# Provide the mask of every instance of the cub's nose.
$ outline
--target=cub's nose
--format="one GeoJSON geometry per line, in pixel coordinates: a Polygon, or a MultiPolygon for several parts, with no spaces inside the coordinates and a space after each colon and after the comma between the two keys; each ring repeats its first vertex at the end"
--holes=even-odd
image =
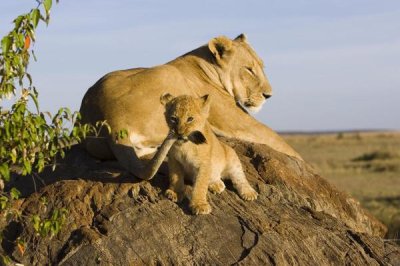
{"type": "Polygon", "coordinates": [[[263,97],[266,99],[270,98],[272,95],[273,94],[267,93],[263,93],[263,97]]]}
{"type": "Polygon", "coordinates": [[[182,133],[177,135],[177,139],[183,141],[181,140],[185,141],[189,138],[188,137],[184,135],[186,134],[182,133]]]}

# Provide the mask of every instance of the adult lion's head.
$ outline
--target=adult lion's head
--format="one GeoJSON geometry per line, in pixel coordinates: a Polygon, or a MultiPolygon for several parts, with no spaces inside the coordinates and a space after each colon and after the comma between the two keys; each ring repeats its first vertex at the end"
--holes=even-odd
{"type": "Polygon", "coordinates": [[[220,80],[224,87],[235,99],[240,105],[254,112],[258,111],[267,98],[271,97],[272,93],[271,87],[267,78],[263,70],[263,62],[248,43],[245,35],[241,34],[236,39],[232,40],[224,36],[217,37],[209,41],[208,47],[212,54],[217,66],[217,70],[220,80]]]}

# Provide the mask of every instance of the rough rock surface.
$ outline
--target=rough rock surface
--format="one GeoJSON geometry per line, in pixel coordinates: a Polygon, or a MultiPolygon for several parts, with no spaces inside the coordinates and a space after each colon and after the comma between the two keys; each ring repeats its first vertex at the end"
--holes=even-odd
{"type": "MultiPolygon", "coordinates": [[[[261,193],[255,202],[243,202],[228,183],[226,191],[219,195],[208,194],[213,211],[210,215],[196,216],[189,214],[188,199],[177,205],[163,196],[168,183],[165,175],[159,174],[150,182],[138,180],[113,164],[95,161],[78,147],[73,148],[54,173],[49,173],[34,178],[31,186],[26,178],[15,178],[12,184],[20,189],[26,197],[20,208],[25,216],[39,212],[43,218],[48,216],[54,208],[64,207],[69,210],[68,217],[59,234],[51,238],[38,239],[29,226],[22,232],[20,223],[12,222],[6,228],[6,235],[2,242],[2,249],[9,254],[13,260],[29,265],[46,265],[201,265],[205,264],[220,265],[238,264],[249,265],[400,265],[400,247],[381,239],[386,229],[382,224],[360,207],[356,201],[333,187],[314,172],[307,164],[274,151],[266,146],[225,139],[224,141],[235,148],[241,159],[249,181],[261,193]],[[24,240],[28,245],[24,255],[11,243],[18,238],[24,240]],[[48,199],[49,204],[46,208],[39,203],[42,196],[48,199]],[[33,193],[35,185],[38,192],[33,193]]],[[[22,222],[29,224],[29,218],[22,222]]]]}

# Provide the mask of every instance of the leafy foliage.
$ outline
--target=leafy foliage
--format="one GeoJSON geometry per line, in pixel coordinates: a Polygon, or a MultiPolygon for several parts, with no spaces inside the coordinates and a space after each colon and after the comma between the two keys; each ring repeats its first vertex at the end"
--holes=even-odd
{"type": "Polygon", "coordinates": [[[52,0],[43,0],[38,2],[37,8],[32,9],[29,13],[18,16],[14,21],[14,29],[1,40],[2,48],[0,55],[0,100],[12,96],[16,97],[16,101],[9,110],[4,110],[0,105],[0,178],[8,182],[11,172],[17,172],[23,175],[29,174],[33,171],[41,172],[47,164],[53,163],[58,155],[64,156],[64,148],[78,142],[89,133],[96,131],[94,127],[87,125],[81,125],[79,121],[80,117],[78,112],[72,113],[68,108],[62,108],[53,116],[48,113],[39,112],[38,93],[32,82],[32,78],[27,69],[30,58],[35,53],[30,48],[36,39],[35,30],[41,21],[48,23],[50,18],[50,9],[52,5],[52,0]],[[36,109],[33,113],[28,107],[29,100],[33,102],[36,109]],[[74,125],[73,129],[68,128],[68,125],[74,125]],[[16,96],[19,91],[20,95],[16,96]]]}
{"type": "MultiPolygon", "coordinates": [[[[0,62],[0,220],[18,219],[21,215],[17,209],[13,207],[13,202],[18,200],[21,195],[19,191],[13,188],[7,192],[3,191],[5,182],[9,181],[12,173],[24,175],[43,171],[46,165],[52,165],[54,170],[56,158],[65,155],[65,148],[69,148],[73,144],[78,143],[89,134],[97,136],[102,127],[106,127],[110,132],[110,129],[105,122],[100,122],[94,126],[80,123],[80,113],[72,112],[67,108],[62,108],[54,115],[39,110],[38,93],[33,83],[32,77],[27,71],[31,56],[36,60],[32,46],[36,40],[35,31],[41,21],[48,25],[50,18],[50,12],[53,2],[52,0],[36,0],[38,6],[27,13],[19,16],[13,21],[14,27],[8,34],[1,39],[0,62]],[[1,101],[11,98],[15,100],[10,109],[4,109],[1,101]],[[32,102],[34,108],[33,112],[29,107],[32,102]]],[[[49,218],[42,218],[37,215],[33,215],[31,220],[34,229],[40,237],[52,236],[57,234],[67,214],[67,210],[54,210],[49,218]]],[[[25,249],[25,243],[21,240],[16,244],[22,254],[25,249]]],[[[7,257],[0,255],[3,262],[7,261],[7,257]]]]}
{"type": "Polygon", "coordinates": [[[49,235],[52,236],[56,235],[60,230],[61,226],[62,226],[66,219],[66,216],[68,212],[65,208],[61,208],[63,209],[56,209],[54,210],[49,218],[42,218],[37,214],[33,215],[32,218],[33,227],[35,231],[38,236],[45,237],[49,235]]]}

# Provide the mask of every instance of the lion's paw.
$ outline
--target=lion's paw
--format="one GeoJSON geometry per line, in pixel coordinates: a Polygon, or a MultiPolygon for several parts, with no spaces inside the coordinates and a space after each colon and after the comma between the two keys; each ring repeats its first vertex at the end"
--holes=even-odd
{"type": "Polygon", "coordinates": [[[209,191],[215,194],[219,194],[223,192],[225,189],[225,185],[223,181],[221,180],[219,180],[210,184],[209,185],[209,191]]]}
{"type": "Polygon", "coordinates": [[[204,203],[194,203],[190,205],[190,209],[191,208],[193,214],[198,215],[203,214],[207,214],[211,213],[211,206],[206,202],[204,203]]]}
{"type": "Polygon", "coordinates": [[[250,201],[257,199],[258,193],[251,187],[249,187],[241,190],[239,194],[240,194],[240,196],[243,200],[250,201]]]}
{"type": "Polygon", "coordinates": [[[170,189],[167,189],[165,193],[165,196],[169,199],[174,202],[180,202],[182,199],[180,195],[174,191],[170,189]]]}

